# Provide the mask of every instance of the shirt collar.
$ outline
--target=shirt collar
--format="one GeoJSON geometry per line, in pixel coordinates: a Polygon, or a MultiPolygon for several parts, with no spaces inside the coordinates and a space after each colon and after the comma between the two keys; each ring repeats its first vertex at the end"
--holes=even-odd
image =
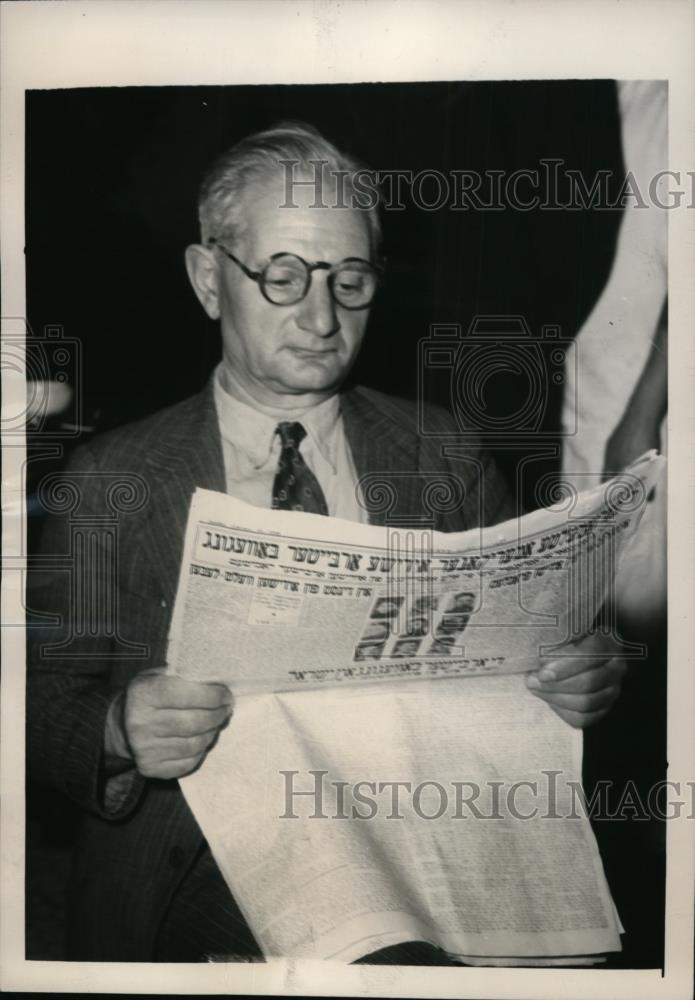
{"type": "Polygon", "coordinates": [[[268,461],[273,447],[277,425],[282,420],[301,421],[309,438],[335,473],[337,461],[337,436],[340,413],[340,398],[337,394],[308,409],[288,412],[263,408],[249,398],[245,401],[230,393],[224,383],[222,361],[215,370],[213,382],[215,403],[222,437],[228,442],[245,453],[254,468],[260,468],[268,461]]]}

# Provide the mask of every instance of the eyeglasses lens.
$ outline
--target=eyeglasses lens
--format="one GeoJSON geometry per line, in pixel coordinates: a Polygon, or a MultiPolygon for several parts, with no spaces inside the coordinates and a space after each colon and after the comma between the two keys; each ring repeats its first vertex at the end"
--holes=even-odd
{"type": "Polygon", "coordinates": [[[348,262],[337,267],[332,276],[332,288],[334,296],[337,302],[346,308],[351,309],[362,308],[370,303],[375,293],[377,281],[376,274],[372,267],[365,262],[348,262]]]}
{"type": "MultiPolygon", "coordinates": [[[[307,293],[310,281],[310,272],[302,260],[289,253],[275,258],[267,265],[262,276],[262,288],[267,299],[276,305],[290,305],[299,302],[307,293]]],[[[369,304],[375,294],[377,282],[376,273],[367,262],[349,261],[337,266],[331,273],[330,286],[336,302],[348,309],[362,308],[369,304]]]]}
{"type": "Polygon", "coordinates": [[[266,268],[263,275],[263,285],[266,296],[272,302],[280,305],[297,303],[304,295],[307,287],[309,275],[307,268],[301,260],[291,255],[283,255],[272,260],[266,268]]]}

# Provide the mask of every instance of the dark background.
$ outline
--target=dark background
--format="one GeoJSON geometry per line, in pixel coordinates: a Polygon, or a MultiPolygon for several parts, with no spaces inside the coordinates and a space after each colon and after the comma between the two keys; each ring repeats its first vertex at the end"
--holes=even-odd
{"type": "MultiPolygon", "coordinates": [[[[184,273],[183,249],[198,238],[196,205],[199,180],[214,156],[244,136],[288,117],[312,123],[333,142],[377,170],[539,170],[541,158],[563,159],[565,168],[581,170],[589,184],[599,169],[612,171],[612,191],[619,189],[623,173],[615,84],[610,81],[135,88],[103,88],[28,92],[26,112],[26,236],[27,308],[30,337],[40,341],[47,326],[62,326],[64,337],[80,344],[81,372],[75,389],[81,404],[80,429],[65,434],[63,453],[94,433],[151,413],[200,389],[219,356],[219,334],[197,302],[184,273]]],[[[362,384],[414,399],[417,391],[418,345],[433,323],[460,324],[465,331],[476,314],[521,315],[536,338],[544,324],[558,325],[563,338],[573,338],[608,279],[620,217],[620,211],[421,211],[406,198],[406,210],[386,212],[383,219],[388,278],[373,308],[366,343],[354,374],[362,384]]],[[[663,831],[652,822],[596,825],[609,878],[627,933],[624,953],[612,963],[652,967],[661,963],[663,930],[663,831]]],[[[587,735],[585,778],[589,788],[596,778],[635,779],[644,786],[661,776],[664,763],[663,646],[654,640],[649,674],[641,665],[613,714],[587,735]]],[[[41,791],[29,790],[28,957],[61,957],[62,880],[74,822],[66,803],[41,791]]],[[[538,436],[491,443],[521,503],[534,507],[534,479],[516,482],[521,458],[543,451],[530,467],[536,475],[559,468],[561,388],[548,380],[539,413],[538,436]]],[[[500,372],[488,385],[486,401],[491,414],[514,413],[528,388],[524,378],[500,372]]],[[[440,379],[427,378],[424,391],[435,402],[451,407],[451,387],[440,379]]],[[[51,464],[37,458],[29,467],[28,488],[51,464]]],[[[60,421],[49,428],[60,435],[60,421]]]]}

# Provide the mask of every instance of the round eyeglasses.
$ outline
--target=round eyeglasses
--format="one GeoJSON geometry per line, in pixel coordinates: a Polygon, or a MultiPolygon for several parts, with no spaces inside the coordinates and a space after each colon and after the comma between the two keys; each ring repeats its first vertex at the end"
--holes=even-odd
{"type": "Polygon", "coordinates": [[[276,306],[293,305],[301,301],[308,294],[314,270],[325,270],[329,272],[327,282],[334,301],[346,310],[358,310],[367,308],[372,302],[382,277],[382,269],[361,258],[353,257],[347,258],[333,265],[324,261],[309,263],[297,255],[289,252],[280,252],[272,255],[260,271],[251,270],[224,246],[212,237],[208,243],[216,246],[243,271],[246,276],[257,283],[265,299],[276,306]]]}

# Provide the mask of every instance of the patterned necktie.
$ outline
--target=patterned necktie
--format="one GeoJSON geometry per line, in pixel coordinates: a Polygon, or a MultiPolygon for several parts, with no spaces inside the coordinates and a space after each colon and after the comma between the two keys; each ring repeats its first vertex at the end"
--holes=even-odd
{"type": "Polygon", "coordinates": [[[274,482],[272,497],[272,507],[277,509],[302,511],[328,515],[327,503],[320,485],[314,474],[306,464],[299,450],[299,445],[306,435],[306,430],[300,422],[281,422],[275,431],[280,436],[282,447],[274,482]]]}

